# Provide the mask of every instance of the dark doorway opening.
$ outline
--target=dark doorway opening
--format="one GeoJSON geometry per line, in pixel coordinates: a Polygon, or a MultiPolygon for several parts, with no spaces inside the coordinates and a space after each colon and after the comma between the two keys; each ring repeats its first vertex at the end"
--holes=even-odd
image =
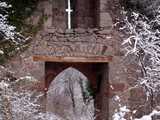
{"type": "Polygon", "coordinates": [[[95,101],[95,110],[96,108],[95,114],[97,119],[95,120],[102,120],[108,116],[108,96],[107,94],[109,82],[108,84],[108,64],[106,63],[79,63],[73,62],[75,63],[63,62],[45,62],[45,90],[48,90],[50,84],[59,73],[66,69],[70,67],[72,67],[78,70],[86,76],[90,82],[91,87],[93,92],[93,96],[95,101]]]}

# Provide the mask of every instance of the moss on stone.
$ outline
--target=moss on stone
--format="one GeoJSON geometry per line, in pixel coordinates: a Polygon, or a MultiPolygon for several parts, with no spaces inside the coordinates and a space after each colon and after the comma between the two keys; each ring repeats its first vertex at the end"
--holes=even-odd
{"type": "Polygon", "coordinates": [[[39,20],[37,25],[29,24],[25,24],[25,29],[23,29],[23,33],[27,36],[32,36],[36,35],[39,30],[43,27],[45,21],[47,21],[48,17],[49,16],[44,16],[46,15],[42,16],[41,16],[39,20]]]}

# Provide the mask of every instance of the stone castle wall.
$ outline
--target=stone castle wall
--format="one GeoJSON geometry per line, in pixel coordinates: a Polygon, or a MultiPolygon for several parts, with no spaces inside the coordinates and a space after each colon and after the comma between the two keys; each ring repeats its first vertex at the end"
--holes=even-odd
{"type": "MultiPolygon", "coordinates": [[[[33,46],[34,55],[60,56],[112,56],[113,58],[112,62],[109,63],[109,72],[108,77],[109,81],[109,85],[104,83],[106,86],[104,91],[106,94],[106,98],[105,96],[103,101],[107,101],[102,103],[106,106],[105,104],[109,104],[109,116],[106,111],[106,116],[104,116],[106,120],[112,120],[112,117],[117,108],[117,110],[121,107],[118,105],[124,106],[128,106],[132,110],[141,111],[134,114],[133,116],[140,117],[150,111],[150,109],[146,110],[146,106],[150,106],[150,102],[146,102],[146,97],[143,91],[143,89],[134,87],[136,81],[141,74],[138,70],[141,70],[137,64],[137,58],[131,57],[125,58],[124,53],[121,48],[122,48],[121,44],[122,42],[121,33],[113,28],[113,23],[118,12],[116,4],[119,1],[115,0],[112,1],[108,0],[99,0],[99,27],[95,28],[79,28],[67,31],[65,28],[65,22],[63,21],[66,16],[64,18],[64,13],[60,12],[62,16],[55,19],[55,17],[50,18],[50,16],[54,16],[55,12],[53,9],[52,13],[46,8],[44,8],[44,14],[48,15],[48,20],[45,22],[43,30],[39,32],[33,46]],[[120,101],[115,101],[115,96],[120,96],[120,101]],[[63,22],[61,24],[58,22],[63,22]]],[[[63,6],[65,4],[60,4],[63,6]]],[[[47,4],[51,6],[51,4],[47,4]]],[[[55,6],[57,4],[53,4],[55,6]]],[[[128,113],[131,114],[133,113],[128,113]]]]}
{"type": "Polygon", "coordinates": [[[150,101],[146,102],[146,97],[144,93],[142,88],[134,87],[139,76],[141,76],[140,69],[137,64],[138,60],[134,57],[124,57],[124,53],[121,45],[123,39],[120,32],[113,28],[113,23],[118,12],[118,6],[116,6],[119,0],[99,0],[99,27],[93,29],[89,28],[85,29],[83,28],[79,28],[72,30],[68,30],[63,29],[66,27],[64,17],[63,0],[54,0],[54,2],[47,0],[45,0],[40,3],[39,7],[43,13],[43,15],[47,17],[47,19],[44,23],[43,29],[40,30],[33,40],[29,49],[28,48],[29,53],[21,56],[21,62],[17,62],[17,59],[13,59],[11,65],[12,70],[18,66],[19,66],[19,70],[16,71],[17,76],[23,76],[26,72],[32,75],[39,80],[44,81],[45,72],[44,66],[44,62],[36,62],[32,60],[32,56],[36,55],[53,56],[104,56],[102,57],[112,56],[113,58],[112,62],[109,63],[109,72],[108,77],[109,81],[109,85],[104,83],[106,89],[103,91],[106,95],[103,104],[109,104],[109,116],[106,112],[105,120],[113,120],[112,116],[115,112],[117,110],[122,106],[127,106],[132,110],[137,110],[136,114],[130,113],[128,114],[133,114],[133,116],[140,117],[144,114],[148,113],[151,110],[149,106],[151,105],[150,101]],[[59,7],[52,7],[56,5],[61,7],[60,12],[61,16],[53,17],[59,13],[59,7]],[[119,96],[120,100],[115,99],[115,96],[119,96]],[[24,70],[20,67],[25,66],[24,70]]]}

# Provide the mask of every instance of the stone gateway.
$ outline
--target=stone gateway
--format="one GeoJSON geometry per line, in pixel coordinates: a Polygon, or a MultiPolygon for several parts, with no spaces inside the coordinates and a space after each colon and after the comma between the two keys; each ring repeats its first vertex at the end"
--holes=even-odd
{"type": "MultiPolygon", "coordinates": [[[[137,96],[141,96],[135,91],[141,90],[141,95],[144,97],[143,90],[135,88],[133,89],[127,89],[134,85],[140,73],[138,73],[139,68],[136,59],[132,58],[124,59],[124,52],[121,50],[122,36],[120,32],[113,28],[113,23],[115,15],[113,11],[117,9],[112,7],[112,6],[117,0],[51,0],[43,2],[50,7],[43,8],[43,12],[47,19],[43,28],[36,37],[35,43],[33,47],[33,60],[36,61],[40,68],[35,72],[42,77],[41,78],[43,85],[43,89],[46,95],[45,101],[46,111],[54,112],[63,119],[67,120],[67,119],[71,120],[76,115],[80,117],[84,117],[84,113],[80,114],[83,108],[89,107],[90,110],[94,105],[94,113],[91,109],[91,117],[95,116],[95,120],[113,120],[113,116],[120,108],[120,104],[128,105],[130,109],[134,109],[135,104],[142,107],[137,109],[145,112],[146,106],[143,107],[144,99],[139,100],[137,96]],[[84,81],[89,81],[92,92],[93,101],[89,101],[88,106],[85,102],[82,92],[84,89],[81,85],[84,81]],[[67,4],[70,1],[70,8],[67,4]],[[68,13],[65,11],[69,7],[68,13]],[[77,106],[79,102],[82,105],[77,106]],[[67,118],[69,114],[71,116],[67,118]]],[[[141,117],[144,112],[141,112],[140,114],[136,113],[133,115],[141,117]]],[[[87,118],[81,120],[91,120],[87,118]]]]}

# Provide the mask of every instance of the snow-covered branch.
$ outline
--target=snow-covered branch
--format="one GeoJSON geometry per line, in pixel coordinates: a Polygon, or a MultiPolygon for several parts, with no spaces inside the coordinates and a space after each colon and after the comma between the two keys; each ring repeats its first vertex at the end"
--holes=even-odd
{"type": "Polygon", "coordinates": [[[123,45],[125,50],[126,50],[126,57],[129,53],[130,54],[137,56],[139,59],[139,64],[143,70],[143,77],[139,78],[138,83],[140,85],[144,87],[148,94],[158,93],[159,92],[160,84],[160,39],[160,9],[157,9],[156,13],[157,13],[155,17],[151,19],[149,19],[145,16],[139,13],[135,12],[129,12],[123,11],[122,13],[124,17],[123,22],[119,22],[123,24],[123,26],[119,28],[122,31],[126,34],[127,37],[125,38],[123,43],[121,44],[123,45]]]}
{"type": "Polygon", "coordinates": [[[11,7],[11,5],[9,5],[5,2],[1,2],[0,0],[0,37],[6,39],[6,40],[10,40],[16,43],[24,42],[25,40],[25,38],[21,35],[19,34],[21,33],[16,32],[16,27],[12,25],[9,24],[8,17],[8,13],[7,9],[11,7]]]}

